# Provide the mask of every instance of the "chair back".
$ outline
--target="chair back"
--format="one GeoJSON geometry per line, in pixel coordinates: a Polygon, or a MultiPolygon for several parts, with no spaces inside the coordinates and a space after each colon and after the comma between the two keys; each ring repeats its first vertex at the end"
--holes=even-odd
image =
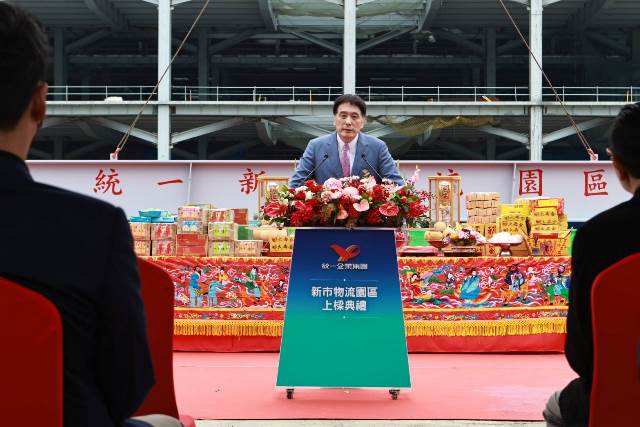
{"type": "Polygon", "coordinates": [[[161,268],[147,261],[138,258],[138,262],[141,284],[141,292],[144,305],[147,324],[147,333],[154,370],[155,378],[155,383],[142,404],[136,412],[135,416],[154,414],[163,414],[178,418],[178,412],[175,394],[173,376],[173,342],[174,308],[174,285],[169,275],[161,268]]]}
{"type": "Polygon", "coordinates": [[[63,334],[61,318],[56,306],[47,298],[16,283],[0,277],[0,342],[2,346],[0,353],[0,387],[2,394],[0,401],[0,412],[1,424],[7,426],[27,425],[61,427],[63,423],[63,334]]]}
{"type": "Polygon", "coordinates": [[[640,402],[640,253],[625,258],[602,272],[596,277],[592,289],[591,296],[594,342],[594,365],[593,380],[590,401],[590,427],[634,425],[638,424],[637,406],[640,402]]]}

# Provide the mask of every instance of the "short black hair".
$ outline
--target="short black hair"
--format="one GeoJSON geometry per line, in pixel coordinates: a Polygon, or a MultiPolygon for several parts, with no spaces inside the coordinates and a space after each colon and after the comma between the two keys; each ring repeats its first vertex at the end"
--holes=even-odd
{"type": "Polygon", "coordinates": [[[0,1],[0,92],[2,100],[0,102],[0,130],[13,130],[29,104],[34,91],[40,82],[46,80],[48,41],[42,25],[32,14],[23,9],[0,1]]]}
{"type": "Polygon", "coordinates": [[[338,109],[340,105],[347,103],[352,104],[359,108],[363,117],[367,116],[366,115],[366,105],[363,99],[356,95],[352,94],[344,94],[335,99],[333,106],[333,115],[337,114],[338,109]]]}
{"type": "Polygon", "coordinates": [[[629,174],[635,178],[640,178],[640,103],[626,104],[618,114],[613,124],[610,135],[610,149],[615,158],[625,169],[629,174]]]}

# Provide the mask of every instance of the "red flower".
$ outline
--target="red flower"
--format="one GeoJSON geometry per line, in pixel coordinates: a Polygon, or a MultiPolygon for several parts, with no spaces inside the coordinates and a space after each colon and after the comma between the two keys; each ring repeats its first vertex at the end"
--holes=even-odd
{"type": "Polygon", "coordinates": [[[397,206],[391,202],[387,202],[379,207],[380,213],[388,217],[393,217],[398,215],[399,211],[399,210],[398,206],[397,206]]]}
{"type": "Polygon", "coordinates": [[[385,190],[381,185],[377,184],[373,187],[372,195],[371,193],[371,195],[374,201],[383,201],[387,198],[387,194],[385,190]]]}
{"type": "Polygon", "coordinates": [[[419,201],[413,201],[409,206],[409,212],[408,210],[409,217],[418,217],[422,215],[426,210],[424,205],[419,201]]]}
{"type": "Polygon", "coordinates": [[[350,205],[347,210],[349,218],[356,218],[361,214],[352,206],[354,205],[350,205]]]}
{"type": "Polygon", "coordinates": [[[306,196],[304,191],[299,191],[295,193],[294,198],[296,200],[305,200],[306,196]]]}
{"type": "Polygon", "coordinates": [[[274,202],[270,203],[264,207],[264,211],[267,216],[272,218],[277,217],[284,216],[287,212],[287,206],[274,202]]]}
{"type": "Polygon", "coordinates": [[[380,213],[378,209],[372,209],[374,210],[369,210],[366,215],[365,218],[366,223],[370,225],[374,225],[379,224],[383,222],[383,220],[380,213]]]}

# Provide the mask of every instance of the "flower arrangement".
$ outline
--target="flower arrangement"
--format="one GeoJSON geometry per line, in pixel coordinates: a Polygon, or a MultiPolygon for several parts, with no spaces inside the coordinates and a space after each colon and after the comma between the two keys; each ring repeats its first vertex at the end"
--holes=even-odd
{"type": "Polygon", "coordinates": [[[380,184],[371,176],[364,178],[356,176],[341,178],[330,178],[323,185],[311,180],[306,181],[303,186],[297,188],[279,187],[275,199],[263,206],[261,211],[263,219],[272,224],[280,226],[292,226],[296,227],[307,226],[344,226],[350,228],[358,226],[389,227],[399,227],[405,224],[412,226],[418,222],[424,222],[428,209],[426,203],[427,199],[426,192],[414,189],[418,174],[418,170],[402,187],[385,178],[380,184]]]}
{"type": "Polygon", "coordinates": [[[472,228],[458,225],[455,230],[450,230],[446,235],[443,240],[444,244],[449,244],[453,246],[473,246],[479,243],[485,243],[486,241],[483,235],[472,228]]]}

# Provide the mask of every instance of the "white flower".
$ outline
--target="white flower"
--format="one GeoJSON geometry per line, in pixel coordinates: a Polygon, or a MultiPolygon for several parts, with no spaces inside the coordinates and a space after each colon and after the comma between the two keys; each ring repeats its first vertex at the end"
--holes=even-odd
{"type": "Polygon", "coordinates": [[[309,200],[314,198],[315,194],[311,191],[306,191],[305,194],[305,200],[309,200]]]}
{"type": "Polygon", "coordinates": [[[300,191],[307,191],[308,189],[308,187],[303,185],[304,186],[302,186],[295,188],[295,191],[296,193],[300,191]]]}

